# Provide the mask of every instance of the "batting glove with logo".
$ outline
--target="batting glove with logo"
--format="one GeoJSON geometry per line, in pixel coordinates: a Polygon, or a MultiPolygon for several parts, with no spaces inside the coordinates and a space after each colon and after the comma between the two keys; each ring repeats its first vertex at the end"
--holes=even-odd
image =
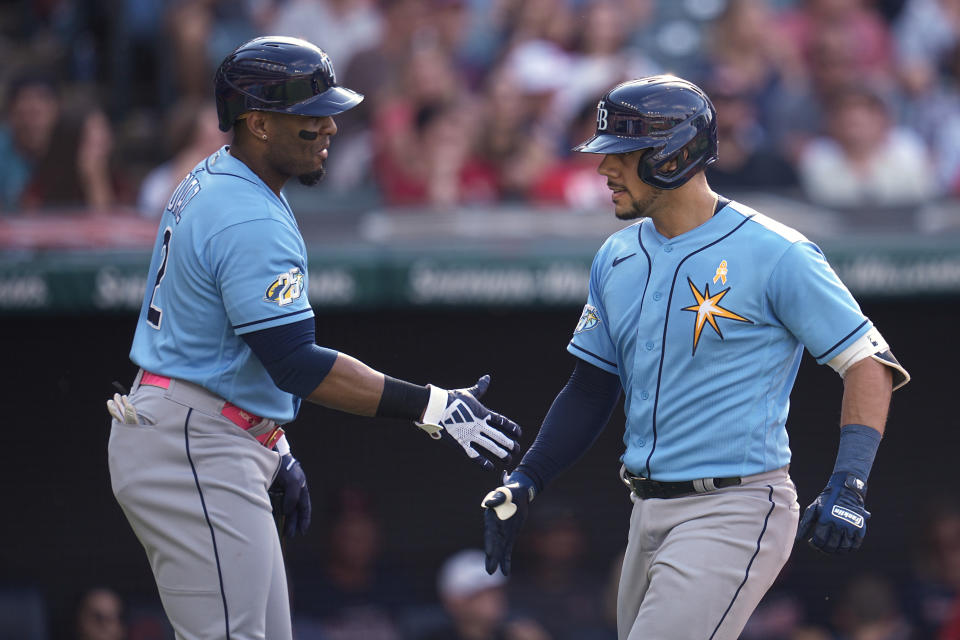
{"type": "Polygon", "coordinates": [[[270,490],[271,494],[282,497],[282,504],[281,509],[283,520],[282,532],[284,537],[292,537],[298,533],[302,535],[306,533],[311,521],[311,503],[305,475],[299,462],[289,452],[281,456],[280,468],[270,490]]]}
{"type": "Polygon", "coordinates": [[[844,471],[834,473],[823,491],[806,509],[798,527],[796,540],[805,540],[814,548],[827,553],[843,553],[858,549],[866,532],[866,524],[871,515],[865,508],[864,500],[867,489],[866,483],[854,474],[844,471]]]}
{"type": "Polygon", "coordinates": [[[447,390],[430,385],[430,398],[422,420],[415,424],[436,439],[443,439],[462,448],[468,457],[476,461],[485,468],[493,470],[496,466],[507,467],[512,463],[513,453],[517,448],[521,429],[516,423],[501,415],[491,411],[479,402],[489,385],[491,376],[483,375],[474,386],[465,389],[447,390]]]}
{"type": "Polygon", "coordinates": [[[505,478],[502,486],[488,493],[482,501],[484,512],[485,568],[491,576],[500,566],[504,575],[510,574],[512,551],[517,534],[527,515],[529,504],[536,497],[536,488],[533,481],[523,473],[514,471],[510,476],[505,478]]]}

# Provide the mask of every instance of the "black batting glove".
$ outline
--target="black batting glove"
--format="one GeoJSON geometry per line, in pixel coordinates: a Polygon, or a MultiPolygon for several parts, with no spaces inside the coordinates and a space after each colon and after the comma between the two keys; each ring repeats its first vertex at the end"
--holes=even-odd
{"type": "Polygon", "coordinates": [[[797,540],[804,540],[813,548],[828,554],[849,552],[859,548],[866,532],[867,521],[871,515],[865,508],[864,500],[867,488],[866,483],[852,473],[841,471],[833,474],[825,488],[815,500],[805,510],[798,527],[797,540]]]}
{"type": "Polygon", "coordinates": [[[280,467],[269,493],[282,497],[283,537],[293,537],[298,533],[303,536],[309,527],[311,519],[311,503],[305,474],[299,461],[289,454],[282,455],[280,467]]]}
{"type": "Polygon", "coordinates": [[[485,567],[488,573],[492,575],[500,567],[504,576],[509,575],[511,567],[511,556],[516,537],[527,515],[529,504],[536,495],[536,488],[532,479],[520,472],[516,471],[504,480],[504,484],[486,495],[482,503],[484,514],[485,567]]]}

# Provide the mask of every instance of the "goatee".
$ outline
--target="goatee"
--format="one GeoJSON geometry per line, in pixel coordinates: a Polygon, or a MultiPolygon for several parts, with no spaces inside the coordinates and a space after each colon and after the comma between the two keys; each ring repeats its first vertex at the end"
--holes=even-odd
{"type": "Polygon", "coordinates": [[[325,168],[321,167],[319,170],[304,174],[299,175],[298,179],[301,184],[307,186],[313,186],[319,183],[325,177],[325,168]]]}

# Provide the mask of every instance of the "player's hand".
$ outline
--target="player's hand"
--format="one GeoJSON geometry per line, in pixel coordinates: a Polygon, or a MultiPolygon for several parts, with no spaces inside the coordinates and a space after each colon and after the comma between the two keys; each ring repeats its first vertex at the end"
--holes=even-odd
{"type": "Polygon", "coordinates": [[[798,527],[797,540],[806,540],[810,546],[826,553],[843,553],[858,549],[866,532],[867,521],[871,514],[865,508],[864,500],[867,488],[866,483],[854,475],[846,472],[837,472],[832,475],[824,490],[805,510],[798,527]]]}
{"type": "Polygon", "coordinates": [[[491,411],[479,402],[489,385],[491,376],[484,374],[473,387],[447,391],[446,405],[433,408],[429,405],[421,422],[416,422],[417,426],[426,431],[435,439],[443,439],[461,447],[469,458],[473,459],[487,469],[510,466],[513,460],[513,454],[518,448],[517,440],[521,434],[521,429],[516,423],[501,415],[491,411]]]}
{"type": "Polygon", "coordinates": [[[509,575],[511,566],[511,556],[516,536],[527,515],[529,503],[535,498],[536,490],[533,481],[523,473],[516,471],[504,480],[504,484],[486,495],[481,504],[484,509],[484,547],[486,556],[485,565],[487,572],[491,575],[500,567],[504,575],[509,575]]]}
{"type": "Polygon", "coordinates": [[[136,408],[126,395],[115,393],[112,399],[108,399],[106,403],[108,411],[114,420],[123,424],[138,424],[140,423],[136,408]]]}
{"type": "Polygon", "coordinates": [[[288,453],[282,456],[279,471],[270,490],[274,495],[282,495],[283,537],[292,537],[298,533],[302,535],[306,533],[311,521],[311,503],[305,475],[298,460],[288,453]]]}

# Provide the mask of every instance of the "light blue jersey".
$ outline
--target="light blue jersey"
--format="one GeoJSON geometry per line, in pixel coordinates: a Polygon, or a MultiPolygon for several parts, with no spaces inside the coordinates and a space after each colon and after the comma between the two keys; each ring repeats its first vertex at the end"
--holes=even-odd
{"type": "Polygon", "coordinates": [[[133,362],[152,373],[193,382],[249,412],[283,423],[295,418],[300,399],[277,388],[265,368],[243,340],[243,334],[310,318],[314,315],[307,297],[307,252],[292,211],[283,196],[277,196],[253,171],[222,148],[198,165],[175,190],[162,216],[150,266],[148,285],[130,355],[133,362]]]}
{"type": "Polygon", "coordinates": [[[592,266],[588,301],[567,351],[619,377],[625,392],[626,426],[624,464],[631,473],[663,481],[745,476],[781,468],[791,460],[786,426],[790,395],[804,346],[820,364],[828,361],[873,327],[816,246],[799,233],[733,201],[700,226],[669,240],[657,232],[651,220],[643,220],[612,235],[598,251],[592,266]]]}

